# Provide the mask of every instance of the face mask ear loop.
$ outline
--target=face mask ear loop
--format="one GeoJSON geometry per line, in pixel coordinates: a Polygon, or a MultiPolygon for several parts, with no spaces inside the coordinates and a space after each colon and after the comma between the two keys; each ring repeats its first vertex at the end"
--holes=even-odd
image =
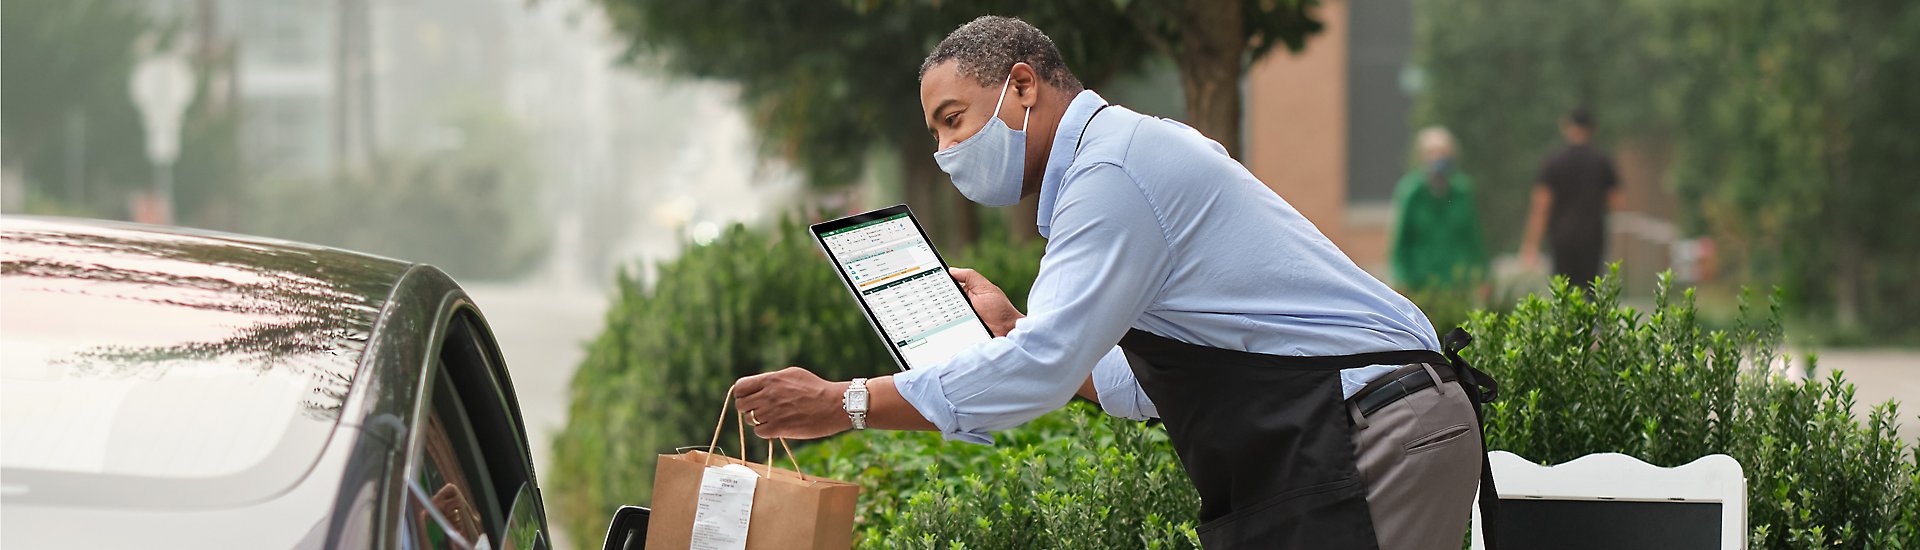
{"type": "MultiPolygon", "coordinates": [[[[1006,88],[1014,82],[1014,73],[1006,73],[1006,81],[1000,82],[1000,98],[993,103],[993,117],[1000,117],[1000,106],[1006,105],[1006,88]]],[[[1025,121],[1021,121],[1020,126],[1020,131],[1027,131],[1025,121]]]]}
{"type": "MultiPolygon", "coordinates": [[[[1026,108],[1023,117],[1023,122],[1022,127],[1019,131],[1024,133],[1027,128],[1030,121],[1031,108],[1026,108]]],[[[1007,79],[1007,83],[1003,85],[1002,102],[1004,99],[1004,88],[1010,84],[1011,76],[1011,72],[1007,79]]],[[[996,114],[998,111],[998,107],[996,107],[996,114]]],[[[1017,97],[1017,89],[1015,89],[1016,95],[1017,97]]]]}

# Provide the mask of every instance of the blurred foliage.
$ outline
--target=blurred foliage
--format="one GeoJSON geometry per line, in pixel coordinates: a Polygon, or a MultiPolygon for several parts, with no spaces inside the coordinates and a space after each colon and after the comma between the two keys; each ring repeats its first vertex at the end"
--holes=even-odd
{"type": "Polygon", "coordinates": [[[1920,544],[1920,462],[1897,434],[1898,410],[1892,401],[1875,407],[1863,423],[1853,415],[1853,389],[1837,372],[1826,378],[1792,383],[1773,374],[1791,362],[1776,353],[1781,341],[1778,302],[1765,314],[1752,314],[1743,297],[1741,321],[1731,330],[1707,330],[1698,319],[1691,289],[1674,294],[1670,275],[1661,276],[1651,311],[1619,306],[1620,283],[1612,276],[1603,277],[1590,294],[1558,277],[1549,296],[1529,295],[1509,313],[1475,312],[1467,326],[1477,339],[1462,355],[1500,381],[1502,398],[1486,410],[1488,446],[1551,465],[1596,452],[1621,452],[1659,466],[1680,466],[1707,454],[1724,453],[1741,462],[1748,481],[1748,520],[1753,548],[1909,548],[1920,544]]]}
{"type": "Polygon", "coordinates": [[[1796,315],[1812,315],[1888,337],[1913,339],[1920,322],[1920,291],[1910,283],[1920,276],[1920,244],[1903,225],[1884,222],[1920,216],[1920,196],[1904,188],[1920,170],[1920,103],[1912,100],[1920,90],[1920,4],[1898,0],[1856,0],[1811,3],[1792,0],[1577,0],[1550,4],[1507,0],[1430,0],[1416,8],[1416,60],[1426,76],[1427,87],[1416,99],[1416,123],[1447,125],[1460,139],[1465,169],[1483,176],[1483,217],[1497,248],[1511,248],[1523,217],[1508,215],[1523,210],[1537,163],[1558,146],[1556,120],[1575,105],[1590,104],[1598,116],[1600,141],[1672,155],[1662,178],[1682,199],[1681,221],[1689,234],[1709,234],[1754,279],[1780,282],[1796,315]]]}
{"type": "Polygon", "coordinates": [[[1694,208],[1698,225],[1735,249],[1760,276],[1781,281],[1798,313],[1828,315],[1843,327],[1857,325],[1886,336],[1920,337],[1920,291],[1911,283],[1920,277],[1920,242],[1909,227],[1887,221],[1920,217],[1920,198],[1910,187],[1920,169],[1920,87],[1920,4],[1902,0],[1857,0],[1838,2],[1695,0],[1661,10],[1648,39],[1649,55],[1672,65],[1656,99],[1673,121],[1678,154],[1672,182],[1694,208]]]}
{"type": "MultiPolygon", "coordinates": [[[[625,270],[617,277],[615,298],[606,315],[606,325],[573,377],[569,423],[553,441],[555,461],[548,496],[571,533],[600,533],[605,515],[619,505],[648,502],[656,455],[709,442],[724,392],[737,378],[799,364],[831,380],[893,373],[894,361],[802,224],[784,220],[772,233],[734,226],[710,244],[689,247],[678,259],[660,264],[651,282],[625,270]]],[[[954,265],[979,268],[1019,303],[1037,272],[1041,243],[984,242],[951,258],[954,265]]],[[[730,425],[721,440],[732,440],[736,427],[730,425]]]]}
{"type": "Polygon", "coordinates": [[[8,0],[0,26],[0,80],[0,140],[4,141],[4,163],[23,169],[31,194],[66,205],[63,210],[88,211],[122,206],[109,201],[89,200],[105,197],[121,199],[116,191],[150,186],[152,174],[145,159],[142,123],[131,97],[129,81],[135,61],[135,41],[152,27],[139,4],[112,0],[8,0]]]}
{"type": "Polygon", "coordinates": [[[451,117],[448,124],[463,136],[458,145],[445,150],[380,159],[363,172],[335,181],[276,181],[254,187],[247,198],[250,212],[271,214],[246,216],[238,231],[319,244],[432,264],[463,280],[508,278],[527,272],[546,251],[547,227],[534,203],[538,175],[527,158],[528,144],[507,114],[475,108],[451,117]]]}
{"type": "MultiPolygon", "coordinates": [[[[0,137],[5,165],[22,169],[30,212],[93,217],[122,217],[129,191],[147,191],[154,183],[154,172],[145,155],[145,129],[131,96],[130,75],[142,48],[177,48],[188,38],[173,26],[149,20],[142,4],[110,0],[9,0],[0,27],[0,96],[0,137]]],[[[239,204],[232,198],[237,179],[237,112],[210,99],[215,74],[231,64],[231,51],[207,49],[186,51],[196,73],[198,93],[182,119],[181,153],[173,169],[176,183],[175,211],[184,223],[217,226],[228,224],[239,204]]]]}

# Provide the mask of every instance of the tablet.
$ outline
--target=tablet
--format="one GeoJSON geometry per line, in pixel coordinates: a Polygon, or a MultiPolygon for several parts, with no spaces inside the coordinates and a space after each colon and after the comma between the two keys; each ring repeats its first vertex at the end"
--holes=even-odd
{"type": "Polygon", "coordinates": [[[810,226],[818,242],[901,368],[906,369],[936,365],[968,346],[991,339],[989,330],[973,309],[924,232],[905,205],[898,205],[810,226]]]}

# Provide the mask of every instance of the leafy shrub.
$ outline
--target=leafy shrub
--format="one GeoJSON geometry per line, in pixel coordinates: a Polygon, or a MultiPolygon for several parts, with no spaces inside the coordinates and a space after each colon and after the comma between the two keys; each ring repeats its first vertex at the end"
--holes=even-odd
{"type": "Polygon", "coordinates": [[[1197,548],[1198,497],[1172,451],[1163,428],[1106,416],[1090,403],[1076,403],[999,436],[995,447],[948,441],[933,433],[867,432],[839,437],[799,452],[803,469],[811,473],[861,482],[859,547],[864,548],[1085,548],[1197,548]]]}
{"type": "MultiPolygon", "coordinates": [[[[570,532],[588,536],[603,531],[605,516],[619,505],[649,502],[656,455],[709,441],[724,392],[737,378],[798,364],[827,378],[841,380],[893,372],[892,359],[802,225],[784,220],[772,234],[734,226],[709,245],[689,247],[679,259],[661,263],[651,283],[626,270],[618,275],[615,301],[606,313],[606,325],[573,377],[569,423],[556,438],[551,498],[570,532]]],[[[1039,244],[984,243],[951,259],[958,266],[977,266],[1013,296],[1023,296],[1038,267],[1039,244]]],[[[729,427],[722,440],[732,440],[735,428],[729,427]]]]}
{"type": "Polygon", "coordinates": [[[1742,463],[1748,477],[1751,544],[1753,548],[1892,548],[1920,546],[1920,466],[1896,433],[1898,412],[1893,402],[1877,406],[1862,425],[1853,415],[1853,388],[1836,372],[1826,379],[1795,383],[1773,376],[1780,336],[1778,305],[1759,320],[1743,305],[1742,323],[1730,330],[1703,330],[1696,316],[1691,289],[1674,296],[1669,275],[1660,278],[1652,311],[1644,313],[1619,305],[1619,283],[1609,275],[1591,296],[1557,279],[1550,297],[1528,296],[1510,313],[1475,313],[1467,325],[1478,340],[1462,355],[1500,380],[1503,397],[1487,411],[1489,447],[1551,465],[1596,452],[1621,452],[1661,466],[1678,466],[1708,454],[1725,453],[1742,463]]]}

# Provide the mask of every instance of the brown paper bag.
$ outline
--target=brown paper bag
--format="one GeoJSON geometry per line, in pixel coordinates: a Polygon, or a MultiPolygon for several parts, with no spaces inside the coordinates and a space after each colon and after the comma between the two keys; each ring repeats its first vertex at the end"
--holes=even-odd
{"type": "MultiPolygon", "coordinates": [[[[733,458],[712,452],[717,441],[720,427],[716,426],[715,437],[707,451],[693,450],[677,454],[660,454],[656,471],[646,548],[650,550],[686,549],[690,547],[702,480],[708,468],[740,463],[759,475],[754,488],[746,542],[747,550],[785,550],[790,549],[843,550],[851,547],[854,515],[859,486],[850,483],[805,475],[799,472],[733,458]]],[[[770,441],[768,457],[771,462],[773,448],[770,441]]],[[[726,416],[723,404],[722,423],[726,416]]],[[[741,449],[745,450],[743,433],[741,449]]]]}

